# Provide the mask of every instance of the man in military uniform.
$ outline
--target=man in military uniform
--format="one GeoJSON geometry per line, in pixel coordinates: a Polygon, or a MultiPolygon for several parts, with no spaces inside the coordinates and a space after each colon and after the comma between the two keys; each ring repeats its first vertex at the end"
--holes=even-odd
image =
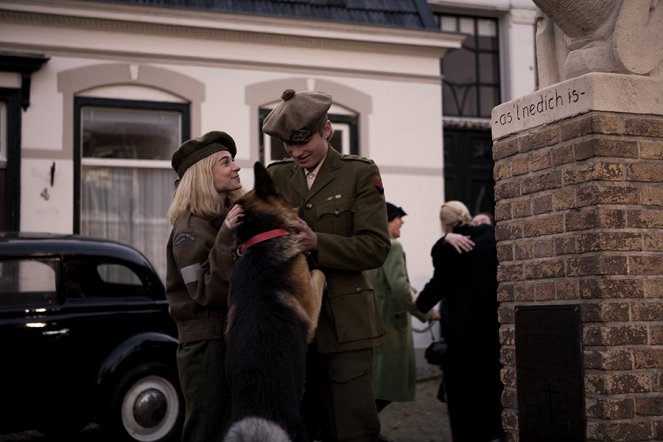
{"type": "Polygon", "coordinates": [[[327,285],[315,340],[310,347],[306,390],[302,408],[311,440],[336,441],[376,441],[379,434],[380,424],[375,405],[372,384],[373,347],[382,343],[384,330],[372,288],[362,272],[382,265],[390,249],[384,193],[378,168],[371,160],[353,155],[342,155],[329,144],[332,128],[327,113],[332,103],[331,96],[318,92],[298,92],[288,89],[282,95],[282,102],[264,119],[263,132],[282,140],[289,159],[271,164],[268,169],[278,189],[299,209],[302,220],[297,236],[309,252],[310,264],[325,273],[327,285]]]}

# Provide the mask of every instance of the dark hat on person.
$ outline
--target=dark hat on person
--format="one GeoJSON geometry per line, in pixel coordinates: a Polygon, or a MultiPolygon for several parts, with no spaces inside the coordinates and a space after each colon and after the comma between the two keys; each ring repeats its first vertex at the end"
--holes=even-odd
{"type": "Polygon", "coordinates": [[[386,202],[387,214],[387,218],[389,222],[390,222],[397,217],[402,217],[407,215],[407,214],[402,208],[388,202],[386,202]]]}
{"type": "Polygon", "coordinates": [[[296,92],[292,89],[286,89],[281,96],[282,101],[268,114],[263,123],[263,132],[290,144],[304,144],[317,132],[321,129],[326,119],[327,112],[332,104],[332,97],[326,93],[310,91],[296,92]]]}
{"type": "Polygon", "coordinates": [[[186,170],[198,161],[216,152],[224,150],[229,152],[234,159],[236,152],[236,146],[232,137],[226,133],[221,131],[211,131],[199,137],[188,140],[181,144],[172,157],[171,163],[173,168],[181,179],[186,170]]]}

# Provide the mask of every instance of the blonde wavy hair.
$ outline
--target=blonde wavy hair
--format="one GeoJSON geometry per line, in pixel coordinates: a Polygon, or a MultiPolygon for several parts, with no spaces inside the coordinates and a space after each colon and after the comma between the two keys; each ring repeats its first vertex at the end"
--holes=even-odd
{"type": "Polygon", "coordinates": [[[169,223],[174,224],[175,220],[182,216],[190,214],[201,217],[213,217],[229,209],[245,191],[241,189],[227,193],[220,193],[214,188],[212,170],[216,155],[212,154],[198,161],[187,169],[177,185],[173,199],[168,212],[169,223]]]}
{"type": "Polygon", "coordinates": [[[443,225],[454,225],[452,226],[468,224],[471,222],[471,216],[468,208],[460,201],[448,201],[441,205],[439,216],[440,220],[443,225]]]}

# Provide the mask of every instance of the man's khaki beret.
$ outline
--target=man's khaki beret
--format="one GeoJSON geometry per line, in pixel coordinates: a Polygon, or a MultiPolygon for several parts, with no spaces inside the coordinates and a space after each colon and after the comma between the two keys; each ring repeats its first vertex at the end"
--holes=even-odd
{"type": "Polygon", "coordinates": [[[281,96],[282,102],[273,109],[266,117],[263,124],[263,132],[290,144],[302,144],[307,142],[313,134],[320,130],[326,119],[326,115],[332,104],[332,97],[325,93],[309,91],[296,92],[291,89],[286,89],[281,96]]]}
{"type": "Polygon", "coordinates": [[[171,162],[173,168],[181,179],[186,170],[198,161],[216,152],[224,150],[229,152],[234,159],[236,152],[236,146],[232,137],[225,132],[217,131],[211,131],[199,137],[185,141],[173,154],[171,162]]]}

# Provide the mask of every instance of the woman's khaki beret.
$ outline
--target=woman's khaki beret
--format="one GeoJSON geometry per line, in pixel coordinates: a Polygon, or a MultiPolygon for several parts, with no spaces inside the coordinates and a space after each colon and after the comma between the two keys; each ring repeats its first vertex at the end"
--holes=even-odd
{"type": "Polygon", "coordinates": [[[224,150],[229,152],[234,159],[236,152],[236,146],[232,137],[226,133],[221,131],[211,131],[199,137],[185,141],[173,154],[171,162],[173,168],[177,173],[180,180],[187,169],[198,161],[216,152],[224,150]]]}

